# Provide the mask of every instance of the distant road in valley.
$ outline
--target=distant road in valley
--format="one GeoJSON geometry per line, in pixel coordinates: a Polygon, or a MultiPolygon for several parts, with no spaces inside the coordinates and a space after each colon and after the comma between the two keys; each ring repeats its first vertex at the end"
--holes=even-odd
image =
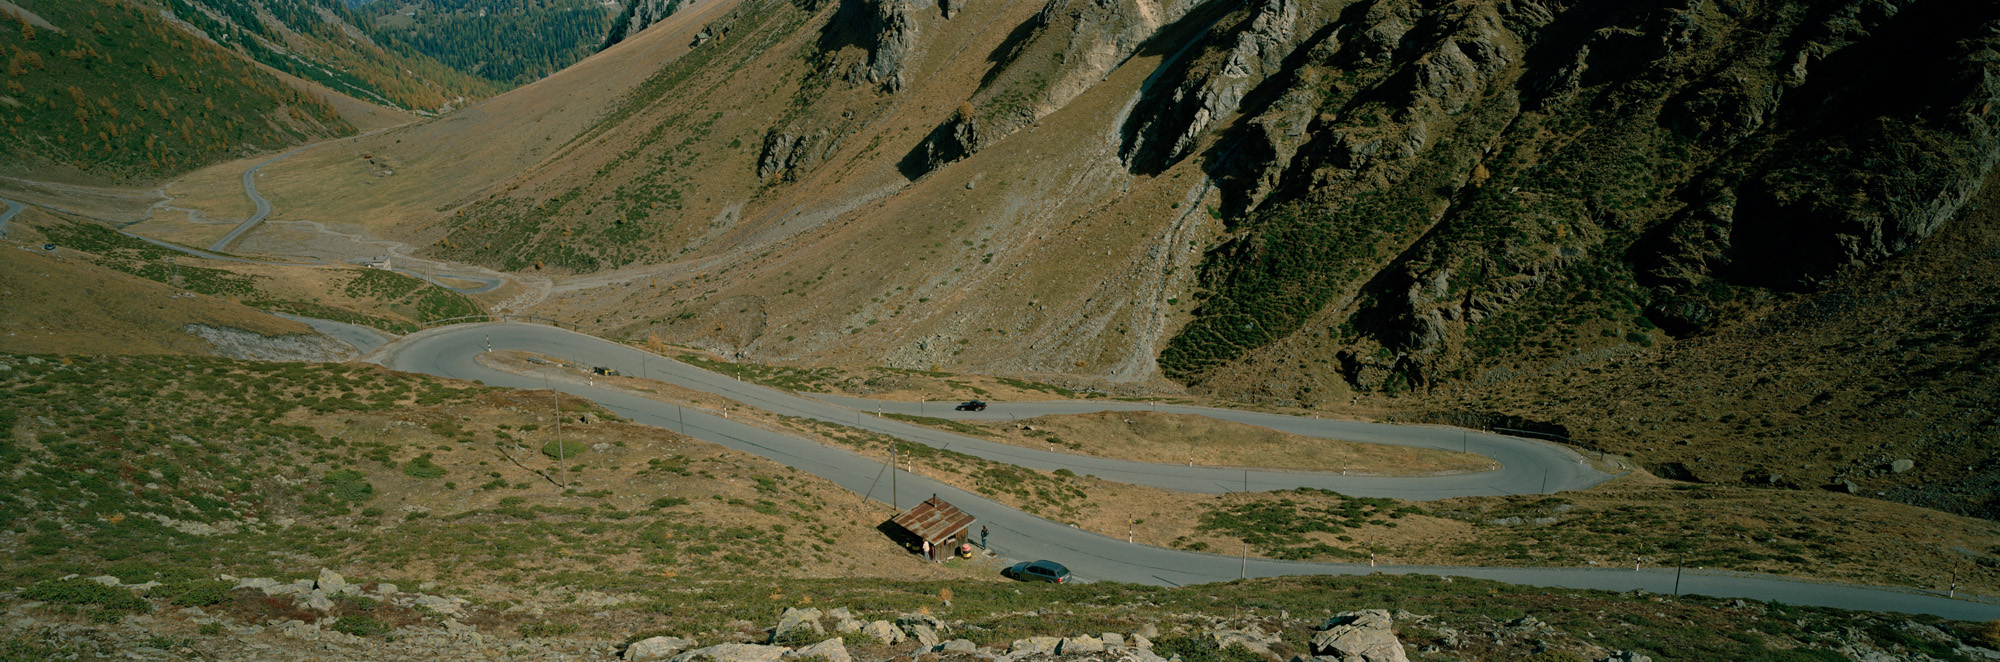
{"type": "Polygon", "coordinates": [[[261,162],[247,169],[242,176],[242,180],[246,195],[252,200],[256,208],[252,216],[209,247],[210,251],[225,251],[229,245],[266,218],[273,211],[270,202],[259,194],[255,185],[255,178],[262,167],[284,159],[304,150],[325,143],[316,143],[298,147],[261,162]]]}
{"type": "MultiPolygon", "coordinates": [[[[1161,406],[1161,410],[1206,415],[1317,436],[1451,450],[1464,447],[1502,462],[1500,471],[1437,477],[1365,478],[1301,472],[1225,469],[1125,462],[1041,452],[1009,446],[986,448],[967,442],[976,440],[880,418],[838,405],[878,403],[840,398],[810,398],[744,383],[629,347],[553,327],[488,322],[431,329],[397,340],[369,358],[391,368],[518,388],[543,388],[544,382],[480,366],[476,360],[490,338],[492,349],[530,351],[710,392],[770,411],[858,425],[921,443],[944,443],[954,450],[1037,468],[1065,468],[1103,478],[1197,492],[1218,492],[1237,489],[1265,490],[1324,485],[1350,495],[1371,494],[1423,500],[1438,494],[1512,494],[1538,491],[1547,479],[1549,492],[1584,487],[1609,479],[1566,448],[1521,439],[1429,427],[1362,424],[1193,407],[1161,406]]],[[[993,551],[1014,559],[1048,558],[1067,564],[1080,578],[1172,586],[1255,577],[1309,574],[1409,573],[1483,578],[1524,585],[1622,591],[1681,592],[1863,610],[1934,614],[1960,620],[2000,619],[2000,606],[1920,592],[1794,580],[1774,576],[1651,568],[1504,568],[1288,562],[1182,551],[1126,542],[1029,515],[920,475],[899,472],[898,509],[934,493],[968,511],[992,530],[993,551]]],[[[818,475],[862,495],[888,503],[882,460],[631,394],[571,384],[553,384],[558,390],[590,399],[627,418],[761,456],[818,475]]],[[[996,403],[984,418],[1147,408],[1144,403],[1089,401],[996,403]]],[[[914,404],[879,403],[884,412],[914,404]]]]}
{"type": "Polygon", "coordinates": [[[0,237],[7,236],[6,223],[27,208],[21,203],[10,200],[0,200],[0,203],[4,203],[8,208],[4,213],[0,213],[0,237]]]}

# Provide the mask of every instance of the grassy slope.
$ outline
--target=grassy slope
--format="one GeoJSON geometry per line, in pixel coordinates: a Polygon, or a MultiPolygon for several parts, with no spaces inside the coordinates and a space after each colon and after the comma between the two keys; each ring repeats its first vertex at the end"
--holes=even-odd
{"type": "MultiPolygon", "coordinates": [[[[481,314],[485,306],[474,299],[404,274],[351,267],[249,264],[196,258],[131,238],[94,223],[41,219],[31,227],[77,261],[159,283],[178,283],[187,290],[206,297],[265,310],[311,316],[365,325],[396,333],[410,333],[429,321],[481,314]]],[[[141,319],[110,325],[103,330],[135,338],[136,347],[144,347],[143,333],[131,329],[156,328],[141,319]]],[[[102,349],[118,353],[134,352],[108,345],[102,349]]]]}
{"type": "MultiPolygon", "coordinates": [[[[178,289],[92,262],[92,257],[64,244],[53,256],[39,250],[21,251],[5,244],[6,260],[0,260],[0,291],[5,291],[7,313],[0,317],[0,350],[16,352],[143,353],[206,353],[206,343],[183,332],[184,325],[195,324],[242,329],[269,336],[310,332],[306,326],[275,317],[216,296],[182,297],[178,289]]],[[[39,214],[28,211],[8,224],[11,239],[37,246],[41,244],[33,225],[22,222],[39,214]]],[[[207,273],[190,263],[182,272],[191,281],[204,280],[207,273]]]]}
{"type": "MultiPolygon", "coordinates": [[[[49,599],[37,615],[89,626],[179,600],[240,622],[318,616],[204,582],[214,575],[296,577],[335,567],[355,581],[434,582],[473,601],[465,621],[507,639],[515,634],[620,640],[661,632],[714,640],[748,639],[783,606],[848,606],[871,618],[918,609],[970,624],[957,635],[1000,646],[1024,636],[1135,631],[1152,622],[1163,632],[1156,644],[1192,660],[1205,653],[1190,638],[1218,617],[1279,634],[1285,652],[1304,650],[1313,623],[1337,610],[1389,607],[1431,618],[1400,618],[1399,633],[1418,659],[1519,660],[1543,647],[1597,657],[1612,648],[1705,659],[1790,660],[1839,659],[1824,652],[1860,638],[1882,648],[1951,657],[1958,641],[1994,643],[1976,625],[1696,598],[1658,599],[1422,577],[1286,578],[1173,589],[1111,584],[1028,586],[996,582],[992,567],[938,567],[908,558],[871,529],[888,512],[818,480],[665,432],[613,422],[588,402],[566,401],[564,439],[582,447],[561,472],[552,454],[547,393],[500,390],[359,366],[275,364],[178,357],[50,358],[0,357],[1,442],[0,511],[8,516],[0,547],[13,555],[0,580],[49,599]],[[70,572],[166,583],[150,602],[44,583],[70,572]],[[575,590],[598,590],[624,600],[611,606],[567,602],[575,590]],[[1914,633],[1908,621],[1940,628],[1914,633]]],[[[440,624],[435,615],[342,599],[338,613],[400,624],[440,624]]],[[[220,632],[198,631],[182,612],[162,611],[159,628],[184,629],[180,645],[199,649],[220,632]]],[[[18,654],[78,645],[25,633],[3,643],[18,654]]],[[[865,655],[889,655],[888,649],[858,638],[849,642],[865,655]]]]}

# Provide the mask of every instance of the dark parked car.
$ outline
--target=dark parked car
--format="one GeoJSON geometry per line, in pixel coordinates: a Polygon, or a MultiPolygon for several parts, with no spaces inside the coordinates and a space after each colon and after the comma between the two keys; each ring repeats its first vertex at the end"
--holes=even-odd
{"type": "Polygon", "coordinates": [[[1045,560],[1021,563],[1008,568],[1003,574],[1017,580],[1032,582],[1066,583],[1070,576],[1069,570],[1061,564],[1045,560]]]}
{"type": "Polygon", "coordinates": [[[957,405],[956,410],[961,411],[984,411],[987,407],[987,403],[977,400],[970,400],[957,405]]]}

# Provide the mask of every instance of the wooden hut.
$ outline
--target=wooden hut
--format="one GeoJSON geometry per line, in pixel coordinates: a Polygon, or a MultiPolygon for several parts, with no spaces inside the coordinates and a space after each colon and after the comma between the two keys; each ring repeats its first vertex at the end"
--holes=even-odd
{"type": "Polygon", "coordinates": [[[913,508],[891,519],[885,530],[908,548],[921,552],[924,542],[930,543],[931,559],[948,557],[957,547],[966,543],[974,517],[934,495],[913,508]]]}

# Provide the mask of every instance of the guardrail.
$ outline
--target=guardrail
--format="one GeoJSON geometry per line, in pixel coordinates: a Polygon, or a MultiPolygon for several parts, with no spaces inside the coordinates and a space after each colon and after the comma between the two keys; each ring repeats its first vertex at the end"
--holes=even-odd
{"type": "Polygon", "coordinates": [[[538,316],[526,315],[473,315],[427,321],[421,324],[420,328],[429,328],[451,324],[466,323],[477,321],[526,321],[546,324],[554,326],[576,330],[580,328],[575,324],[538,316]]]}

